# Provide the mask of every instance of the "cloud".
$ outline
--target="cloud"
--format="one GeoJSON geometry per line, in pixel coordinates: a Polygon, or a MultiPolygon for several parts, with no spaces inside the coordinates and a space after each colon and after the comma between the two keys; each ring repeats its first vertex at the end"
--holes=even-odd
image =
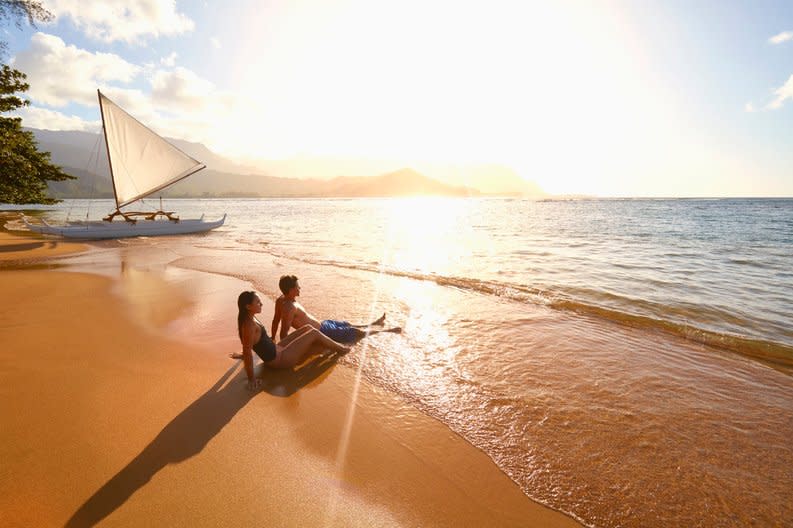
{"type": "Polygon", "coordinates": [[[778,109],[782,107],[784,102],[789,98],[793,97],[793,75],[791,75],[785,83],[774,91],[776,98],[767,105],[767,109],[778,109]]]}
{"type": "Polygon", "coordinates": [[[769,42],[773,44],[779,44],[793,39],[793,31],[784,31],[770,38],[769,37],[769,42]]]}
{"type": "Polygon", "coordinates": [[[221,48],[221,44],[219,39],[216,37],[212,37],[211,39],[210,37],[210,42],[214,49],[219,49],[221,48]]]}
{"type": "Polygon", "coordinates": [[[76,116],[70,116],[53,110],[32,106],[20,109],[15,113],[17,117],[21,117],[23,121],[23,126],[37,129],[56,130],[74,130],[90,132],[98,132],[101,128],[101,121],[88,121],[76,116]]]}
{"type": "Polygon", "coordinates": [[[744,109],[745,111],[750,113],[756,111],[752,102],[747,102],[744,107],[744,109]]]}
{"type": "Polygon", "coordinates": [[[232,123],[241,116],[251,119],[261,111],[256,102],[229,91],[221,90],[210,81],[183,67],[163,67],[163,64],[175,63],[178,56],[174,53],[144,67],[132,65],[115,54],[90,52],[65,43],[59,37],[38,32],[31,37],[30,47],[13,58],[13,66],[27,73],[30,87],[26,95],[34,105],[19,112],[25,126],[55,130],[99,130],[99,124],[43,107],[65,107],[71,104],[79,104],[95,110],[97,106],[96,88],[137,119],[162,135],[212,145],[219,143],[235,143],[238,138],[230,138],[228,132],[232,123]],[[147,80],[150,85],[140,84],[147,80]]]}
{"type": "Polygon", "coordinates": [[[215,86],[209,81],[200,77],[188,69],[179,67],[171,71],[160,70],[155,73],[151,79],[152,93],[152,99],[156,105],[172,110],[179,110],[186,113],[201,113],[210,105],[216,91],[215,86]]]}
{"type": "Polygon", "coordinates": [[[161,64],[165,66],[172,67],[174,66],[178,55],[176,52],[172,52],[171,54],[166,57],[163,57],[160,61],[161,64]]]}
{"type": "Polygon", "coordinates": [[[29,48],[17,54],[13,61],[14,67],[26,73],[30,88],[27,94],[33,101],[50,106],[61,107],[71,102],[87,105],[96,105],[96,87],[112,82],[130,83],[142,70],[114,54],[97,52],[93,53],[71,45],[67,46],[59,37],[38,32],[32,36],[29,48]]]}
{"type": "Polygon", "coordinates": [[[138,43],[145,37],[158,37],[164,35],[176,35],[194,30],[194,22],[184,14],[176,11],[175,0],[103,0],[99,1],[77,0],[46,0],[44,4],[55,16],[56,20],[69,18],[78,29],[91,38],[105,42],[122,41],[129,43],[138,43]]]}

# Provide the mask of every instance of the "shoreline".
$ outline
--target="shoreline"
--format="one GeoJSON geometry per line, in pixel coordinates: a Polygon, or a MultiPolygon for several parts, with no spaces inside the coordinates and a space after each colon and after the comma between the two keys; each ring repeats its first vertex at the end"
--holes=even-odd
{"type": "Polygon", "coordinates": [[[9,220],[16,220],[20,214],[6,211],[0,211],[0,263],[5,264],[4,269],[8,269],[9,262],[22,266],[33,263],[39,263],[43,260],[86,251],[90,248],[87,244],[74,241],[65,241],[52,238],[46,238],[28,231],[8,231],[5,225],[9,220]]]}
{"type": "Polygon", "coordinates": [[[265,371],[257,360],[256,371],[265,378],[266,391],[253,394],[245,391],[241,363],[226,357],[240,346],[233,332],[233,303],[239,290],[251,287],[241,280],[194,271],[135,264],[136,255],[110,277],[91,268],[115,267],[113,251],[95,255],[79,266],[35,268],[43,263],[60,265],[55,257],[90,254],[95,250],[84,244],[1,233],[0,238],[0,287],[13,302],[0,309],[5,341],[0,354],[3,415],[11,418],[0,443],[0,455],[8,462],[0,480],[0,508],[9,526],[55,525],[90,526],[105,519],[121,525],[164,523],[175,525],[262,524],[277,518],[277,525],[400,526],[581,526],[570,518],[532,501],[484,454],[444,426],[391,394],[359,379],[353,369],[327,361],[310,361],[295,373],[265,371]]]}

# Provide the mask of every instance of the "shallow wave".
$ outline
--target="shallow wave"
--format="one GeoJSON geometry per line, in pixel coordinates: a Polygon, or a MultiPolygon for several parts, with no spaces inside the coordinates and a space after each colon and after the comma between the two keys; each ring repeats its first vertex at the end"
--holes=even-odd
{"type": "MultiPolygon", "coordinates": [[[[793,373],[793,346],[773,341],[705,329],[688,322],[679,322],[664,318],[632,313],[612,307],[607,307],[551,289],[516,284],[395,269],[372,264],[290,256],[272,251],[268,248],[257,250],[276,257],[297,260],[308,264],[329,266],[429,281],[440,285],[521,302],[540,304],[555,309],[601,318],[627,326],[649,330],[659,330],[698,344],[724,349],[755,359],[787,372],[793,373]]],[[[607,296],[611,304],[622,304],[627,308],[634,306],[640,309],[649,302],[615,295],[599,293],[607,296]]],[[[726,323],[728,319],[735,319],[737,315],[699,306],[684,310],[682,317],[697,312],[706,312],[711,315],[717,315],[726,323]]],[[[653,305],[653,310],[672,314],[680,309],[672,306],[653,305]]]]}
{"type": "Polygon", "coordinates": [[[636,328],[661,330],[693,342],[705,345],[727,350],[741,354],[793,373],[793,347],[781,343],[735,335],[710,331],[686,324],[639,315],[632,314],[575,301],[561,300],[551,304],[552,308],[564,309],[580,313],[599,317],[636,328]]]}

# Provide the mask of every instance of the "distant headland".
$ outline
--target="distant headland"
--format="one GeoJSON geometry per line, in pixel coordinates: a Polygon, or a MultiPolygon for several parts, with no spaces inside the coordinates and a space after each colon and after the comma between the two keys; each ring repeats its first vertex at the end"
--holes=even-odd
{"type": "MultiPolygon", "coordinates": [[[[434,178],[412,168],[403,167],[389,172],[360,175],[362,169],[336,160],[287,160],[264,162],[264,166],[241,165],[214,153],[202,144],[175,139],[168,140],[189,155],[205,163],[207,168],[163,192],[162,196],[168,198],[299,197],[371,197],[442,196],[472,197],[483,196],[514,196],[534,198],[547,198],[547,194],[535,184],[524,180],[508,168],[496,165],[484,165],[444,171],[445,177],[434,178]],[[341,175],[329,178],[317,176],[338,169],[337,175],[346,169],[357,172],[357,175],[341,175]],[[322,164],[323,172],[317,169],[322,164]]],[[[100,142],[100,134],[77,131],[56,131],[27,129],[34,133],[40,150],[50,152],[52,161],[77,180],[50,183],[50,193],[57,198],[111,198],[113,194],[106,157],[97,147],[100,142]]]]}

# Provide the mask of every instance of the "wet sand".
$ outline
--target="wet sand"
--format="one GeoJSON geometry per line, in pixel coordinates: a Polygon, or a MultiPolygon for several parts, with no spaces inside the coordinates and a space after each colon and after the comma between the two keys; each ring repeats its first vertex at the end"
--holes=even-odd
{"type": "Polygon", "coordinates": [[[24,236],[12,234],[0,229],[0,261],[7,264],[15,262],[21,265],[36,263],[44,259],[86,250],[87,245],[77,242],[65,242],[54,239],[47,239],[35,236],[24,236]]]}
{"type": "MultiPolygon", "coordinates": [[[[0,415],[4,416],[0,444],[0,523],[4,526],[154,526],[580,526],[569,518],[531,501],[489,458],[438,422],[420,413],[394,395],[357,379],[355,371],[330,359],[315,358],[294,372],[272,372],[256,364],[266,390],[254,394],[246,391],[242,364],[227,357],[239,349],[234,326],[236,294],[252,286],[242,281],[206,273],[172,269],[139,249],[119,263],[118,254],[85,245],[5,234],[0,235],[0,336],[0,415]],[[53,265],[63,256],[82,251],[88,256],[63,267],[53,265]]],[[[272,314],[265,310],[260,319],[268,324],[272,314]]]]}

